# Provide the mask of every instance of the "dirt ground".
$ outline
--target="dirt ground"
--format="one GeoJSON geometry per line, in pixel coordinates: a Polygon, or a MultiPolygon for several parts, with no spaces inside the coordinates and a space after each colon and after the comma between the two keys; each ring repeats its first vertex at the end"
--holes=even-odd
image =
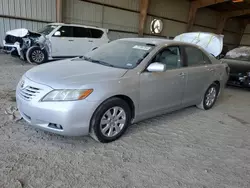
{"type": "Polygon", "coordinates": [[[116,188],[137,188],[141,187],[152,188],[176,187],[195,188],[208,188],[212,187],[221,188],[250,188],[250,91],[234,88],[227,88],[213,109],[209,111],[202,111],[194,107],[189,108],[141,122],[130,127],[125,135],[118,141],[108,144],[98,143],[88,137],[65,137],[47,133],[31,127],[21,120],[17,123],[11,122],[4,113],[4,109],[11,105],[15,105],[15,87],[22,74],[33,66],[26,64],[22,66],[21,61],[0,53],[0,188],[7,188],[81,188],[85,187],[116,188]]]}

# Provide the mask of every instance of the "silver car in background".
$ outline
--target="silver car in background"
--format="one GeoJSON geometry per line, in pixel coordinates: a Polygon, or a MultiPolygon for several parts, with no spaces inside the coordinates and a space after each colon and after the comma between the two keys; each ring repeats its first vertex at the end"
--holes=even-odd
{"type": "Polygon", "coordinates": [[[90,135],[99,142],[110,142],[116,140],[123,134],[130,124],[158,115],[190,106],[195,105],[205,110],[212,108],[219,94],[224,87],[228,77],[228,66],[220,62],[201,48],[195,45],[182,42],[168,40],[147,38],[132,38],[117,40],[107,44],[81,57],[55,62],[34,67],[25,73],[17,86],[16,95],[18,108],[23,118],[30,124],[43,130],[63,135],[71,136],[90,135]]]}

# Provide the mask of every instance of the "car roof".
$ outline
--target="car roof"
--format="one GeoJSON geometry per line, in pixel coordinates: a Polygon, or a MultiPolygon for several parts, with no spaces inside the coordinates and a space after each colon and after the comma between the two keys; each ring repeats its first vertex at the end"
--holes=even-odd
{"type": "Polygon", "coordinates": [[[145,43],[157,45],[165,45],[163,44],[170,45],[187,45],[196,47],[200,48],[200,47],[194,44],[189,43],[185,42],[176,41],[172,40],[157,38],[122,38],[124,39],[120,39],[118,40],[129,41],[140,42],[145,43]]]}
{"type": "Polygon", "coordinates": [[[96,27],[94,26],[83,25],[77,24],[73,24],[59,23],[50,23],[47,25],[51,25],[66,26],[70,26],[81,27],[85,27],[89,28],[98,29],[105,31],[109,30],[108,29],[96,27]]]}

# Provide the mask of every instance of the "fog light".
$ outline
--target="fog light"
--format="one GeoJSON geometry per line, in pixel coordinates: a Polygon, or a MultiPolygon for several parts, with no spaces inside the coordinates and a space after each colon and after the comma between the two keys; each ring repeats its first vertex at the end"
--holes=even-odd
{"type": "Polygon", "coordinates": [[[48,127],[55,129],[63,130],[63,127],[60,125],[59,124],[49,123],[48,127]]]}

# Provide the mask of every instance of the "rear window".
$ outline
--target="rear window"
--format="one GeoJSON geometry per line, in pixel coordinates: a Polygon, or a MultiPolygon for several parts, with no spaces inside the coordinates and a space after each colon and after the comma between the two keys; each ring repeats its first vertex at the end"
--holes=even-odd
{"type": "Polygon", "coordinates": [[[94,29],[90,28],[90,30],[92,38],[101,38],[104,32],[103,31],[98,29],[94,29]]]}

